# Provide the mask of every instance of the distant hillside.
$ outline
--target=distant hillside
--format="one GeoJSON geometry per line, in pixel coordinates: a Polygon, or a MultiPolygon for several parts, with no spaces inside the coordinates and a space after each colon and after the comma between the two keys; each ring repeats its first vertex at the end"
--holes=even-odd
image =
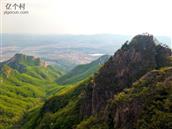
{"type": "Polygon", "coordinates": [[[105,56],[102,56],[96,60],[88,64],[81,65],[77,66],[72,70],[68,73],[58,79],[57,82],[60,84],[66,84],[75,83],[80,81],[89,77],[98,71],[101,66],[111,57],[107,55],[103,55],[105,56]]]}
{"type": "Polygon", "coordinates": [[[21,54],[17,54],[9,60],[4,62],[0,63],[0,114],[0,129],[8,129],[10,128],[22,118],[26,111],[31,109],[32,107],[40,105],[46,96],[48,96],[52,90],[52,89],[57,92],[59,90],[64,87],[62,87],[56,84],[55,79],[63,75],[63,71],[61,71],[51,66],[49,66],[44,62],[38,58],[36,58],[32,56],[28,56],[21,54]]]}

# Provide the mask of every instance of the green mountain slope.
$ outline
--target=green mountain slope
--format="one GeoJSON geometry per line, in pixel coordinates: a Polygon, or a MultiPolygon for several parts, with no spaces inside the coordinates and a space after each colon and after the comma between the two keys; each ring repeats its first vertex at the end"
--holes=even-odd
{"type": "Polygon", "coordinates": [[[76,67],[68,73],[58,79],[57,82],[60,84],[69,84],[78,82],[84,79],[89,77],[98,71],[101,66],[108,60],[110,56],[106,55],[105,55],[103,56],[102,56],[96,60],[88,64],[80,65],[76,67]]]}
{"type": "MultiPolygon", "coordinates": [[[[32,114],[34,119],[31,123],[24,123],[23,127],[26,129],[155,129],[170,129],[171,125],[172,117],[172,98],[172,66],[170,58],[171,54],[171,50],[167,47],[156,43],[152,35],[136,35],[129,43],[125,43],[106,63],[102,66],[97,74],[89,79],[69,88],[64,89],[46,101],[45,104],[32,114]]],[[[26,121],[31,121],[32,117],[28,117],[26,121]]]]}
{"type": "Polygon", "coordinates": [[[87,87],[90,81],[90,79],[86,79],[88,80],[83,81],[76,85],[64,88],[53,97],[50,98],[42,107],[38,108],[35,112],[33,111],[32,110],[26,118],[26,122],[22,124],[22,127],[26,129],[48,129],[53,128],[59,129],[57,128],[64,129],[71,129],[73,125],[79,124],[80,120],[80,115],[79,117],[80,112],[80,108],[79,107],[81,106],[82,98],[81,93],[84,94],[85,90],[89,90],[87,87]],[[34,122],[33,120],[34,118],[34,122]]]}
{"type": "Polygon", "coordinates": [[[0,119],[0,129],[8,129],[11,127],[20,120],[27,111],[36,105],[37,105],[41,104],[47,95],[47,94],[51,94],[51,89],[53,89],[57,91],[64,87],[62,87],[56,84],[55,79],[63,75],[63,71],[59,71],[59,70],[51,66],[47,65],[38,58],[21,54],[17,54],[9,60],[4,62],[0,63],[0,81],[1,79],[0,86],[0,114],[1,112],[0,119]]]}

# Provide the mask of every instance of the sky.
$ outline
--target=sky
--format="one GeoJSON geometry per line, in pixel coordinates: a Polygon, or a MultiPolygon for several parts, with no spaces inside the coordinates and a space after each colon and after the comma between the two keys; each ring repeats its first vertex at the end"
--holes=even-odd
{"type": "Polygon", "coordinates": [[[6,15],[2,13],[5,11],[5,3],[12,1],[12,0],[1,0],[1,33],[18,33],[41,34],[98,34],[102,33],[121,34],[127,34],[132,35],[141,33],[146,32],[157,35],[161,35],[172,36],[172,14],[171,16],[172,8],[172,0],[13,0],[14,1],[22,2],[26,3],[26,8],[29,12],[29,14],[14,14],[6,15]]]}

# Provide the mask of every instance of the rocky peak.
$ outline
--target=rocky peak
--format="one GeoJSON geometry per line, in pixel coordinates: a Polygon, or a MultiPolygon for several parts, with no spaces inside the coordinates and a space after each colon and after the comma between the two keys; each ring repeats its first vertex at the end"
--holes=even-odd
{"type": "MultiPolygon", "coordinates": [[[[98,74],[94,77],[94,80],[92,84],[92,91],[91,96],[89,93],[89,97],[85,97],[91,100],[91,103],[87,104],[86,108],[90,107],[89,112],[84,112],[86,116],[89,114],[94,114],[101,110],[103,108],[104,108],[108,100],[113,97],[113,95],[117,93],[122,91],[125,88],[127,88],[131,86],[133,82],[134,82],[146,73],[154,69],[162,67],[168,65],[168,57],[171,56],[171,51],[169,48],[162,46],[159,44],[155,43],[154,38],[152,35],[148,35],[142,34],[144,35],[138,35],[133,38],[130,42],[126,42],[105,64],[100,70],[98,74]]],[[[87,100],[84,102],[88,102],[87,100]]],[[[82,111],[84,110],[83,108],[82,111]]]]}

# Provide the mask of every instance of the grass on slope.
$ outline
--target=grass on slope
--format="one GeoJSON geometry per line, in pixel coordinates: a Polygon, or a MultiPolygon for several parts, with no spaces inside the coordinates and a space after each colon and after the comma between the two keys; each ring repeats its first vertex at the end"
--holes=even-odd
{"type": "Polygon", "coordinates": [[[42,67],[34,66],[27,66],[26,68],[26,72],[22,73],[21,73],[14,69],[6,65],[4,65],[1,70],[0,75],[0,81],[1,79],[0,86],[0,129],[10,129],[11,127],[18,129],[18,127],[13,127],[19,120],[21,120],[25,113],[30,109],[41,104],[45,99],[48,96],[55,90],[57,91],[64,87],[58,85],[53,81],[60,76],[61,76],[61,73],[51,67],[46,68],[42,67]]]}

